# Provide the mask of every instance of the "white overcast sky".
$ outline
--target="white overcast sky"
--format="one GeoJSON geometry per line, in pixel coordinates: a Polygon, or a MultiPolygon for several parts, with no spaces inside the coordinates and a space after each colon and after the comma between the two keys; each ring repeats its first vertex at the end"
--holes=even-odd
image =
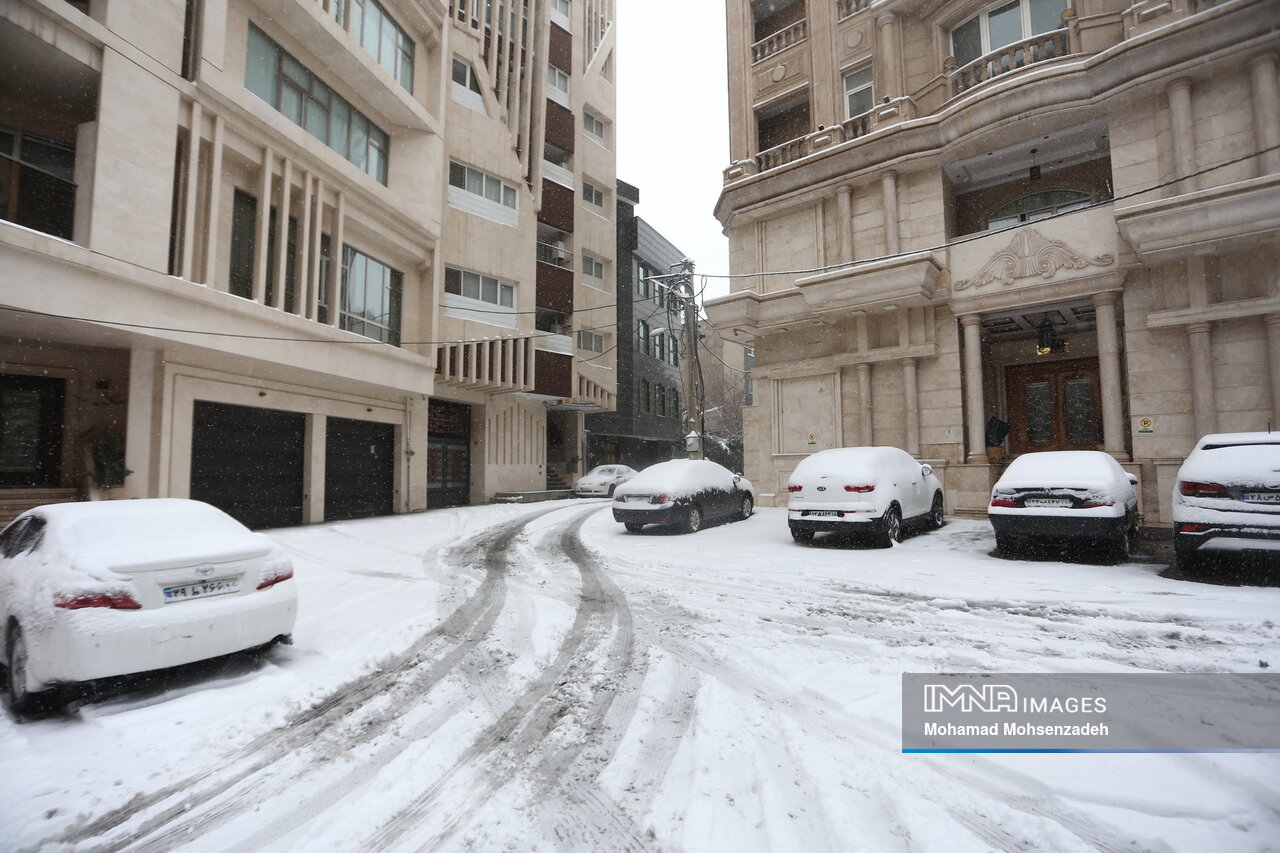
{"type": "MultiPolygon", "coordinates": [[[[728,245],[713,211],[722,183],[723,170],[729,164],[725,0],[617,0],[617,172],[619,179],[640,188],[638,214],[695,262],[698,273],[728,273],[728,245]]],[[[729,293],[726,280],[708,280],[707,297],[729,293]]]]}

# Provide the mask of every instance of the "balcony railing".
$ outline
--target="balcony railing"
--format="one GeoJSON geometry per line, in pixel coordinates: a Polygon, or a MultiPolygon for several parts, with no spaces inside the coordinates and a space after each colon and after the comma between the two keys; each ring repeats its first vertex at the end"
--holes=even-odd
{"type": "Polygon", "coordinates": [[[867,135],[871,129],[871,113],[864,113],[860,115],[846,120],[841,124],[844,134],[844,139],[848,140],[867,135]]]}
{"type": "Polygon", "coordinates": [[[1006,73],[1041,62],[1066,56],[1069,52],[1067,29],[1060,29],[1037,35],[1031,38],[1005,46],[950,72],[953,96],[963,92],[1006,73]]]}
{"type": "Polygon", "coordinates": [[[799,159],[810,153],[809,137],[797,138],[757,154],[758,171],[764,171],[781,166],[799,159]]]}
{"type": "Polygon", "coordinates": [[[0,154],[0,218],[31,229],[68,240],[72,240],[76,190],[76,184],[33,166],[21,162],[11,156],[0,154]]]}
{"type": "Polygon", "coordinates": [[[807,35],[807,20],[803,19],[759,41],[752,45],[752,62],[758,62],[806,39],[807,35]]]}
{"type": "Polygon", "coordinates": [[[573,254],[562,247],[540,241],[537,243],[536,256],[537,261],[566,269],[573,269],[573,254]]]}
{"type": "Polygon", "coordinates": [[[869,7],[871,0],[836,0],[837,16],[838,20],[842,21],[850,17],[857,12],[869,7]]]}

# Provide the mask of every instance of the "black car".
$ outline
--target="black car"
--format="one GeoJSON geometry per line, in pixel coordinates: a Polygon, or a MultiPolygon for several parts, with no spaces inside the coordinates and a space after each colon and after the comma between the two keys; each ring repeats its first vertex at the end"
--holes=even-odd
{"type": "Polygon", "coordinates": [[[639,532],[646,524],[679,525],[687,532],[697,532],[705,522],[721,518],[744,519],[752,514],[754,507],[754,488],[748,480],[711,461],[705,460],[672,460],[648,467],[629,481],[616,488],[612,508],[614,520],[625,525],[629,532],[639,532]]]}

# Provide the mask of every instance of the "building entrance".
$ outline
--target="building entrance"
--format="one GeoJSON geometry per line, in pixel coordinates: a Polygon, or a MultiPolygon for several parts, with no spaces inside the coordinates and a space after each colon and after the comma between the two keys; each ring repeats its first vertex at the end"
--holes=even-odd
{"type": "Polygon", "coordinates": [[[0,374],[0,486],[24,486],[55,487],[60,484],[64,410],[66,391],[64,379],[0,374]]]}
{"type": "Polygon", "coordinates": [[[1006,368],[1006,383],[1010,420],[1009,449],[1012,454],[1050,450],[1081,450],[1098,448],[1102,441],[1102,425],[1098,362],[1095,357],[1037,364],[1017,365],[1006,368]]]}

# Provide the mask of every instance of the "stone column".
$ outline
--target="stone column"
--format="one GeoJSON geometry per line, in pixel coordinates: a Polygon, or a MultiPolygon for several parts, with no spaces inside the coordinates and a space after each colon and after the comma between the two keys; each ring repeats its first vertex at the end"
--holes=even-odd
{"type": "Polygon", "coordinates": [[[327,288],[328,324],[335,327],[340,325],[341,301],[341,290],[345,252],[344,242],[345,238],[345,214],[346,208],[345,193],[340,190],[336,193],[336,199],[333,229],[333,239],[331,245],[331,266],[329,280],[324,286],[327,288]]]}
{"type": "Polygon", "coordinates": [[[271,198],[274,155],[270,146],[264,146],[261,167],[259,194],[257,202],[255,231],[256,235],[252,297],[255,302],[265,303],[266,285],[266,278],[268,266],[268,254],[271,198]]]}
{"type": "Polygon", "coordinates": [[[1119,337],[1116,309],[1119,294],[1113,291],[1091,295],[1091,301],[1095,308],[1096,327],[1098,350],[1104,450],[1122,461],[1128,461],[1129,457],[1124,448],[1124,434],[1119,337]]]}
{"type": "MultiPolygon", "coordinates": [[[[1188,78],[1180,78],[1169,85],[1166,90],[1169,105],[1171,132],[1171,140],[1176,178],[1181,178],[1196,171],[1196,165],[1194,147],[1194,128],[1191,103],[1191,84],[1188,78]]],[[[1188,184],[1182,191],[1188,191],[1195,188],[1188,184]]]]}
{"type": "Polygon", "coordinates": [[[902,94],[899,81],[900,75],[898,51],[898,35],[897,18],[894,13],[888,12],[876,18],[878,30],[877,60],[875,74],[880,84],[880,97],[896,97],[902,94]]]}
{"type": "Polygon", "coordinates": [[[216,261],[220,253],[218,227],[221,217],[221,199],[223,152],[225,141],[225,121],[219,113],[213,116],[212,161],[210,171],[210,190],[207,208],[205,242],[207,246],[202,281],[207,286],[215,286],[216,261]]]}
{"type": "Polygon", "coordinates": [[[858,443],[862,446],[870,446],[874,444],[873,435],[873,416],[871,374],[871,365],[867,363],[857,363],[855,367],[859,389],[858,436],[858,443]]]}
{"type": "Polygon", "coordinates": [[[920,420],[919,399],[917,377],[917,360],[913,358],[906,358],[902,360],[905,407],[905,427],[906,431],[905,450],[913,456],[918,456],[920,451],[920,420]]]}
{"type": "Polygon", "coordinates": [[[898,197],[897,193],[896,172],[890,170],[882,173],[882,187],[885,229],[886,255],[896,255],[900,250],[898,197]]]}
{"type": "Polygon", "coordinates": [[[1280,313],[1274,313],[1265,316],[1264,321],[1267,333],[1268,366],[1270,379],[1272,416],[1271,429],[1280,429],[1280,313]]]}
{"type": "Polygon", "coordinates": [[[187,162],[185,168],[185,181],[184,218],[181,242],[181,255],[182,259],[180,277],[188,281],[194,281],[195,227],[199,181],[199,157],[202,135],[202,109],[200,103],[192,101],[190,112],[191,125],[188,139],[187,162]]]}
{"type": "Polygon", "coordinates": [[[281,183],[281,196],[276,226],[276,260],[274,290],[272,294],[271,306],[277,309],[283,309],[285,302],[285,295],[288,266],[288,240],[292,183],[292,160],[286,156],[283,160],[281,183]]]}
{"type": "Polygon", "coordinates": [[[985,406],[982,369],[980,317],[974,313],[960,316],[964,339],[964,373],[966,388],[966,414],[969,449],[966,462],[984,464],[988,462],[985,438],[985,406]]]}
{"type": "Polygon", "coordinates": [[[1193,409],[1196,438],[1212,433],[1217,432],[1215,392],[1213,381],[1211,341],[1211,323],[1195,323],[1187,326],[1189,341],[1193,409]]]}
{"type": "Polygon", "coordinates": [[[303,486],[304,490],[303,523],[308,524],[318,523],[324,520],[327,416],[311,412],[305,417],[303,486]]]}
{"type": "Polygon", "coordinates": [[[849,185],[842,185],[837,188],[839,227],[840,253],[839,262],[846,263],[854,261],[854,234],[852,218],[853,212],[853,188],[849,185]]]}
{"type": "MultiPolygon", "coordinates": [[[[1280,87],[1277,83],[1277,54],[1267,53],[1250,60],[1252,102],[1256,144],[1259,151],[1280,145],[1280,87]]],[[[1280,173],[1280,150],[1272,150],[1258,158],[1258,175],[1280,173]]]]}

